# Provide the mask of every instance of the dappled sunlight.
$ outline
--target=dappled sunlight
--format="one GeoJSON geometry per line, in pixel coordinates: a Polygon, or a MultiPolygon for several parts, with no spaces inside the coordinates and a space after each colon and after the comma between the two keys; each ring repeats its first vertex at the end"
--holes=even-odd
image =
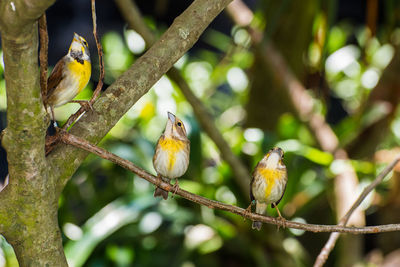
{"type": "MultiPolygon", "coordinates": [[[[399,72],[400,30],[393,20],[399,6],[392,3],[389,8],[379,1],[368,1],[357,9],[351,8],[351,1],[334,1],[328,4],[309,0],[300,5],[287,1],[235,1],[236,9],[229,8],[203,31],[203,12],[223,7],[220,1],[195,0],[191,5],[205,5],[190,19],[175,18],[190,4],[171,1],[97,1],[99,35],[103,50],[105,74],[104,85],[93,110],[87,110],[69,132],[105,150],[84,154],[67,146],[87,147],[65,142],[67,134],[59,135],[61,142],[45,159],[43,150],[37,153],[44,159],[40,171],[51,166],[53,172],[40,178],[47,179],[59,171],[63,190],[58,201],[58,219],[64,251],[70,266],[232,266],[311,266],[329,236],[308,231],[320,232],[337,225],[340,218],[394,157],[378,154],[385,150],[396,154],[400,145],[399,72]],[[184,125],[190,144],[189,163],[181,177],[157,177],[153,161],[157,142],[166,129],[168,112],[175,114],[184,125]],[[252,194],[256,165],[263,169],[257,195],[252,194]],[[169,190],[167,200],[153,197],[156,186],[169,190]],[[260,162],[273,147],[279,147],[272,163],[260,162]],[[130,22],[121,11],[141,11],[130,22]],[[265,217],[257,217],[253,212],[262,213],[261,202],[266,206],[265,217]],[[108,155],[107,151],[123,158],[125,165],[108,155]],[[264,222],[259,232],[251,227],[259,220],[264,222]],[[245,212],[255,197],[257,204],[245,212]],[[371,9],[370,4],[376,2],[379,9],[371,9]],[[377,15],[375,22],[367,11],[377,15]],[[76,170],[71,180],[66,176],[76,170]],[[278,180],[278,169],[283,174],[278,180]],[[132,106],[121,107],[123,102],[132,106]]],[[[373,188],[351,217],[361,218],[365,225],[340,226],[338,231],[362,231],[355,227],[373,226],[368,231],[384,231],[379,226],[399,223],[399,171],[397,166],[373,188]]],[[[49,38],[49,74],[60,55],[65,55],[65,36],[74,31],[84,34],[90,46],[92,74],[89,84],[73,99],[89,101],[99,81],[99,64],[91,26],[84,18],[66,23],[57,12],[75,10],[61,0],[47,11],[49,38]]],[[[398,233],[392,233],[391,241],[383,233],[370,238],[362,234],[346,239],[330,257],[327,266],[341,265],[343,260],[355,256],[357,260],[348,265],[372,265],[368,254],[375,250],[382,254],[382,262],[391,251],[400,246],[398,233]]],[[[7,100],[3,53],[0,49],[0,125],[4,128],[9,121],[15,123],[26,116],[25,111],[17,113],[15,120],[6,116],[7,104],[16,106],[11,98],[7,100]]],[[[0,267],[17,265],[12,247],[0,235],[0,267]]],[[[68,103],[53,110],[60,126],[81,107],[76,103],[68,103]]],[[[172,167],[178,158],[170,148],[164,152],[172,167]]],[[[22,125],[12,125],[24,136],[31,130],[22,125]]],[[[6,135],[5,144],[19,140],[19,135],[6,135]]],[[[14,157],[6,166],[25,166],[14,157]]],[[[33,94],[24,94],[24,98],[40,99],[39,90],[33,94]]],[[[78,10],[89,19],[88,5],[78,10]]],[[[55,187],[55,180],[44,180],[46,187],[55,187]]],[[[30,190],[13,187],[23,197],[30,190]]],[[[23,210],[16,210],[15,219],[20,219],[23,210]]],[[[41,191],[44,203],[50,192],[41,191]]],[[[174,124],[174,131],[182,131],[182,125],[174,124]]],[[[172,147],[182,134],[172,137],[172,147]]],[[[39,84],[39,79],[32,79],[32,84],[39,84]]],[[[44,118],[30,118],[38,122],[44,118]]],[[[19,87],[22,92],[27,83],[19,87]]],[[[29,139],[24,145],[31,146],[29,139]]]]}
{"type": "Polygon", "coordinates": [[[139,230],[143,233],[147,234],[153,232],[158,229],[162,222],[162,218],[161,215],[155,212],[152,212],[145,214],[139,223],[139,230]]]}
{"type": "Polygon", "coordinates": [[[130,29],[125,31],[125,37],[127,45],[131,52],[135,54],[139,54],[143,52],[144,52],[146,45],[144,39],[141,37],[142,36],[135,31],[130,29]]]}

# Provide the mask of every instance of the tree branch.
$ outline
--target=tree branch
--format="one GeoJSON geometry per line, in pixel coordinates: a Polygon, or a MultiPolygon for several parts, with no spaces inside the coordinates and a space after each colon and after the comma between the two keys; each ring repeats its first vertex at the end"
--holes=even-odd
{"type": "MultiPolygon", "coordinates": [[[[45,132],[47,127],[46,115],[41,98],[38,67],[38,39],[37,22],[32,18],[38,18],[53,1],[42,1],[38,4],[34,4],[27,1],[2,1],[0,5],[0,22],[2,42],[4,54],[5,75],[7,95],[7,120],[8,124],[1,142],[7,151],[10,180],[10,185],[20,182],[22,191],[33,185],[23,184],[46,173],[46,162],[43,149],[45,132]]],[[[35,179],[39,187],[44,186],[45,180],[35,179]]]]}
{"type": "Polygon", "coordinates": [[[199,98],[197,98],[177,69],[173,68],[168,73],[169,77],[178,84],[178,85],[186,99],[191,105],[198,121],[203,129],[219,149],[222,157],[229,165],[232,170],[232,173],[236,183],[238,184],[242,192],[245,196],[249,196],[249,186],[251,178],[248,170],[237,156],[232,151],[229,145],[215,125],[213,118],[199,98]]]}
{"type": "Polygon", "coordinates": [[[42,99],[47,95],[47,84],[48,62],[48,39],[47,24],[45,12],[39,19],[39,27],[40,49],[39,55],[40,65],[40,80],[42,99]]]}
{"type": "MultiPolygon", "coordinates": [[[[229,145],[225,140],[216,126],[212,117],[205,106],[198,97],[195,96],[189,85],[182,76],[179,70],[173,67],[167,73],[168,77],[178,85],[182,93],[190,104],[198,121],[203,129],[218,148],[220,150],[222,158],[228,163],[232,170],[233,177],[245,196],[248,196],[249,192],[249,182],[251,178],[247,169],[237,156],[232,151],[229,145]]],[[[151,45],[155,42],[156,38],[145,23],[138,9],[133,0],[115,0],[124,18],[128,23],[129,27],[138,32],[144,39],[147,44],[151,45]]]]}
{"type": "Polygon", "coordinates": [[[400,47],[397,46],[393,57],[389,65],[384,70],[377,85],[371,91],[367,99],[358,112],[360,114],[365,114],[375,106],[379,105],[384,108],[384,112],[381,118],[372,124],[362,129],[354,138],[351,142],[346,145],[348,153],[355,158],[366,158],[371,156],[376,150],[378,146],[387,135],[388,134],[391,123],[396,116],[397,107],[400,101],[400,92],[398,89],[400,85],[400,79],[398,75],[400,68],[400,47]]]}
{"type": "MultiPolygon", "coordinates": [[[[313,111],[313,101],[312,96],[308,95],[304,87],[296,78],[285,63],[284,60],[276,50],[271,43],[266,43],[264,47],[265,51],[263,55],[266,63],[269,64],[275,73],[275,77],[282,86],[286,89],[302,121],[305,122],[313,133],[320,147],[325,151],[333,153],[335,160],[340,160],[344,162],[346,166],[335,178],[334,182],[337,216],[338,221],[344,215],[346,211],[355,200],[353,192],[357,190],[358,179],[354,169],[349,162],[349,158],[346,151],[339,147],[339,143],[337,137],[330,126],[326,122],[324,118],[319,114],[313,111]]],[[[365,224],[364,216],[362,211],[358,210],[350,223],[356,225],[361,225],[365,224]]]]}
{"type": "MultiPolygon", "coordinates": [[[[354,201],[354,193],[357,189],[358,181],[357,175],[348,160],[349,160],[347,153],[344,149],[340,148],[338,138],[331,128],[320,114],[314,112],[314,105],[312,97],[307,93],[305,88],[293,73],[283,58],[270,41],[261,42],[263,35],[262,31],[250,25],[252,11],[240,0],[234,0],[240,3],[235,5],[228,5],[227,12],[238,25],[249,28],[249,33],[254,44],[261,46],[263,59],[266,65],[270,67],[276,82],[279,86],[286,90],[299,117],[309,128],[314,135],[320,147],[325,151],[333,153],[335,160],[340,160],[344,162],[346,166],[341,173],[336,176],[334,182],[337,216],[337,221],[342,217],[354,201]],[[246,14],[246,16],[240,16],[240,14],[246,14]]],[[[361,210],[357,210],[350,223],[356,225],[361,225],[365,224],[364,214],[361,210]]]]}
{"type": "Polygon", "coordinates": [[[31,27],[44,12],[47,8],[55,2],[55,0],[44,0],[40,1],[30,0],[4,0],[0,2],[0,30],[2,34],[6,34],[13,38],[17,38],[26,33],[32,32],[31,27]]]}
{"type": "MultiPolygon", "coordinates": [[[[371,191],[379,185],[386,176],[386,175],[390,173],[400,160],[400,155],[398,155],[390,164],[386,166],[373,182],[366,187],[345,215],[339,222],[338,226],[339,225],[345,226],[348,222],[351,215],[362,202],[371,191]]],[[[329,238],[327,242],[321,251],[316,260],[314,264],[315,267],[323,266],[336,243],[336,242],[340,235],[339,233],[332,233],[329,238]]]]}
{"type": "Polygon", "coordinates": [[[147,25],[143,19],[142,15],[140,11],[133,0],[115,0],[118,8],[124,19],[128,24],[129,27],[133,29],[140,34],[145,41],[148,46],[152,46],[156,41],[156,37],[147,25]]]}
{"type": "MultiPolygon", "coordinates": [[[[400,224],[392,224],[376,226],[360,227],[350,227],[331,225],[319,225],[294,222],[248,212],[244,209],[217,201],[208,199],[204,197],[191,193],[180,188],[177,189],[176,194],[188,200],[207,207],[227,211],[239,215],[247,219],[261,221],[268,224],[314,232],[338,232],[354,234],[370,234],[395,231],[400,231],[400,224]]],[[[175,192],[175,188],[171,184],[160,181],[157,177],[138,167],[129,161],[119,157],[116,155],[92,144],[85,140],[63,131],[60,136],[62,142],[79,148],[97,155],[102,158],[110,161],[132,172],[151,183],[161,188],[170,192],[175,192]]],[[[395,164],[390,164],[378,177],[384,177],[387,169],[392,169],[395,164]]]]}
{"type": "MultiPolygon", "coordinates": [[[[93,111],[85,113],[77,123],[71,128],[71,133],[81,136],[93,143],[99,142],[105,135],[130,108],[135,104],[137,100],[147,92],[161,77],[198,39],[200,35],[211,22],[223,9],[231,0],[217,0],[212,2],[205,0],[196,0],[178,17],[174,21],[168,30],[163,34],[158,42],[157,42],[108,88],[93,105],[93,111]]],[[[58,188],[60,193],[68,180],[87,155],[87,152],[79,150],[73,147],[62,145],[58,145],[48,157],[51,165],[51,170],[59,174],[58,188]]]]}
{"type": "Polygon", "coordinates": [[[61,234],[58,226],[57,213],[58,195],[54,194],[55,184],[49,177],[54,176],[58,173],[50,173],[44,153],[45,137],[48,121],[42,102],[38,64],[38,25],[37,20],[54,1],[15,0],[11,1],[0,1],[0,26],[4,56],[5,75],[7,96],[7,128],[2,139],[2,143],[7,152],[7,156],[9,171],[9,184],[0,194],[1,203],[0,216],[2,220],[2,232],[7,240],[13,247],[20,266],[66,266],[67,263],[63,252],[61,234]]]}
{"type": "Polygon", "coordinates": [[[9,205],[9,200],[7,200],[9,196],[9,190],[6,188],[2,188],[2,191],[0,191],[0,203],[2,203],[0,206],[0,234],[4,234],[7,228],[8,230],[10,223],[14,223],[9,219],[9,217],[7,217],[8,210],[10,210],[9,205]]]}

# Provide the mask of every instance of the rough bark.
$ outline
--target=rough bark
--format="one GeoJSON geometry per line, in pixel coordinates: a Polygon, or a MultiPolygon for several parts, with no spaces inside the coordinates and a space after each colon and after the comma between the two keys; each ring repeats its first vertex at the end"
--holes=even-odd
{"type": "MultiPolygon", "coordinates": [[[[221,153],[221,157],[228,163],[232,170],[235,181],[245,196],[248,196],[250,179],[250,174],[246,167],[232,151],[230,147],[218,129],[213,118],[205,106],[198,97],[196,97],[189,85],[183,77],[178,69],[173,67],[167,73],[168,77],[178,85],[182,93],[190,104],[196,117],[202,128],[213,141],[220,151],[221,153]]],[[[141,14],[137,7],[132,0],[115,0],[120,11],[124,18],[128,23],[128,26],[138,32],[144,39],[146,43],[150,46],[154,44],[156,40],[155,36],[145,23],[141,14]]]]}
{"type": "MultiPolygon", "coordinates": [[[[24,189],[18,186],[7,187],[7,190],[11,190],[15,191],[10,194],[11,199],[6,200],[12,203],[7,214],[9,218],[9,227],[2,233],[6,239],[13,247],[20,266],[67,266],[67,264],[63,249],[61,235],[58,224],[57,212],[58,208],[58,198],[54,194],[55,191],[54,187],[50,190],[24,189]]],[[[41,179],[45,177],[44,176],[36,178],[41,179]]]]}
{"type": "MultiPolygon", "coordinates": [[[[158,81],[187,50],[191,48],[208,25],[224,8],[231,0],[223,0],[210,2],[205,0],[197,0],[192,3],[179,17],[177,17],[171,26],[151,48],[141,57],[105,91],[93,106],[93,110],[83,115],[81,119],[74,126],[71,130],[72,134],[82,137],[93,143],[99,142],[112,127],[116,124],[123,114],[127,112],[136,102],[142,96],[158,81]]],[[[88,154],[87,152],[68,146],[60,145],[49,155],[50,167],[52,171],[59,173],[58,190],[61,191],[64,186],[75,171],[88,154]]]]}
{"type": "MultiPolygon", "coordinates": [[[[10,183],[0,194],[0,231],[15,250],[20,266],[67,266],[63,250],[57,216],[58,198],[64,186],[88,153],[61,144],[49,157],[45,158],[45,133],[49,121],[41,100],[38,63],[38,39],[37,20],[54,1],[13,0],[15,1],[0,1],[0,27],[4,56],[7,97],[7,114],[8,126],[1,141],[8,154],[8,160],[10,183]]],[[[115,124],[122,116],[197,40],[202,32],[215,17],[231,0],[214,1],[211,5],[207,0],[197,0],[179,17],[175,21],[171,27],[154,46],[111,86],[95,104],[93,112],[89,112],[73,127],[72,132],[97,143],[115,124]]]]}
{"type": "Polygon", "coordinates": [[[7,92],[7,127],[4,131],[2,143],[7,152],[9,173],[10,177],[9,185],[1,192],[0,227],[1,232],[14,248],[16,255],[21,266],[67,266],[63,250],[60,233],[58,228],[57,211],[58,197],[55,193],[55,184],[51,182],[44,153],[45,134],[48,121],[41,99],[39,79],[38,60],[38,41],[37,20],[47,7],[55,1],[26,1],[2,1],[0,5],[0,26],[4,56],[6,88],[7,92]]]}

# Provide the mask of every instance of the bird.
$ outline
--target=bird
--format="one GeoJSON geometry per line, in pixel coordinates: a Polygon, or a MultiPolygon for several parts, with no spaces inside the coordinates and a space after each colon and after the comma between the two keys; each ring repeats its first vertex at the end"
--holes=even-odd
{"type": "MultiPolygon", "coordinates": [[[[275,208],[278,214],[279,218],[284,220],[277,206],[283,197],[285,191],[288,178],[286,166],[283,161],[284,153],[282,149],[278,147],[275,147],[268,152],[257,164],[252,175],[252,179],[250,185],[250,196],[251,202],[246,211],[251,211],[251,208],[254,203],[256,204],[256,213],[261,214],[265,214],[267,206],[271,203],[271,208],[275,208]]],[[[252,229],[260,230],[263,222],[257,221],[253,221],[252,225],[252,229]]]]}
{"type": "Polygon", "coordinates": [[[48,85],[46,94],[42,97],[47,111],[50,115],[52,120],[55,121],[54,114],[54,108],[70,102],[76,102],[83,106],[90,105],[88,101],[76,100],[71,100],[85,88],[89,81],[91,76],[91,64],[89,48],[86,40],[81,36],[75,33],[67,54],[57,62],[47,81],[48,85]]]}
{"type": "MultiPolygon", "coordinates": [[[[153,166],[157,173],[157,177],[165,182],[170,183],[170,179],[176,179],[175,188],[175,194],[179,187],[178,178],[180,177],[185,173],[189,165],[190,143],[189,139],[188,139],[185,127],[182,121],[172,113],[168,112],[168,118],[164,132],[158,140],[153,158],[153,166]]],[[[168,192],[158,187],[155,188],[154,197],[161,196],[166,200],[168,197],[168,192]]]]}

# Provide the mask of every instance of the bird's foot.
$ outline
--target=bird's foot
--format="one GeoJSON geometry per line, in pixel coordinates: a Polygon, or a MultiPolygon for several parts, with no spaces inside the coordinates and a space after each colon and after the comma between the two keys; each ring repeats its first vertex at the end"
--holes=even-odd
{"type": "Polygon", "coordinates": [[[277,231],[279,231],[280,227],[281,226],[285,229],[286,227],[286,221],[287,221],[281,214],[277,206],[275,204],[274,206],[278,214],[278,217],[276,218],[277,222],[280,222],[280,224],[277,224],[277,231]],[[282,225],[280,225],[281,223],[282,225]]]}
{"type": "Polygon", "coordinates": [[[90,110],[93,111],[93,107],[90,101],[84,100],[72,100],[68,102],[73,103],[77,103],[81,105],[81,106],[86,112],[90,110]]]}
{"type": "Polygon", "coordinates": [[[247,208],[246,208],[244,213],[243,220],[245,221],[247,217],[249,217],[252,212],[253,200],[247,208]]]}
{"type": "Polygon", "coordinates": [[[179,185],[178,179],[176,179],[176,181],[174,185],[173,186],[173,192],[172,197],[174,197],[174,196],[180,188],[179,185]]]}

